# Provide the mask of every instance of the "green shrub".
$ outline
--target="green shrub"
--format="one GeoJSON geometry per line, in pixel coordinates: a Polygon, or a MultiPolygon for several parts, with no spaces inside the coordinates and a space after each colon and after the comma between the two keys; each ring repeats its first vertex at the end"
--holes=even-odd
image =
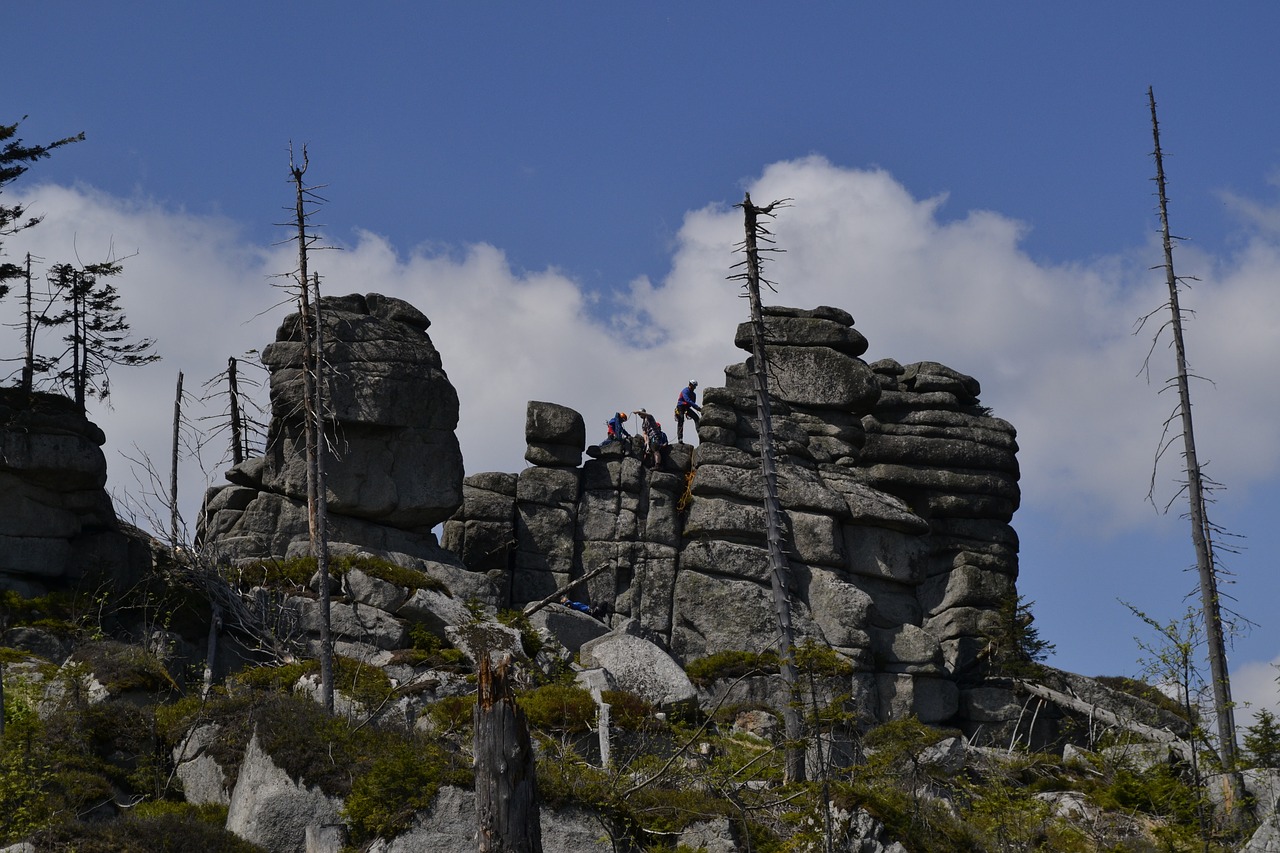
{"type": "Polygon", "coordinates": [[[653,730],[664,728],[663,724],[654,716],[654,708],[647,700],[633,693],[616,690],[606,690],[601,693],[601,700],[610,706],[610,719],[613,726],[634,731],[653,730]]]}
{"type": "Polygon", "coordinates": [[[1162,709],[1182,719],[1188,719],[1187,708],[1155,687],[1137,679],[1123,676],[1098,676],[1093,679],[1107,687],[1145,701],[1162,709]]]}
{"type": "Polygon", "coordinates": [[[850,661],[827,645],[817,643],[807,638],[795,651],[795,664],[800,673],[817,677],[847,678],[853,674],[854,668],[850,661]]]}
{"type": "Polygon", "coordinates": [[[292,558],[287,560],[262,560],[225,570],[226,579],[242,590],[247,590],[254,587],[281,588],[308,588],[311,578],[317,570],[315,558],[308,556],[292,558]]]}
{"type": "Polygon", "coordinates": [[[441,784],[452,784],[467,787],[475,785],[471,771],[437,746],[423,742],[394,744],[353,782],[343,810],[357,841],[392,837],[408,829],[416,812],[429,807],[441,784]]]}
{"type": "Polygon", "coordinates": [[[351,570],[356,569],[370,576],[413,591],[421,589],[439,592],[451,598],[452,593],[444,582],[420,571],[403,567],[382,558],[367,555],[353,557],[343,556],[332,561],[330,568],[334,577],[341,577],[351,570]]]}
{"type": "Polygon", "coordinates": [[[197,811],[163,813],[153,817],[132,814],[109,821],[88,823],[68,821],[47,827],[32,836],[31,840],[38,850],[73,851],[77,853],[203,853],[262,853],[263,849],[203,819],[197,811]]]}
{"type": "MultiPolygon", "coordinates": [[[[280,560],[259,560],[229,571],[233,574],[228,579],[243,589],[258,586],[273,588],[307,588],[318,569],[317,560],[310,555],[280,560]]],[[[443,582],[422,572],[400,566],[385,559],[368,555],[337,557],[329,562],[330,577],[339,578],[354,569],[370,576],[410,590],[426,589],[440,592],[451,597],[451,592],[443,582]]]]}
{"type": "Polygon", "coordinates": [[[161,662],[139,646],[112,641],[98,641],[81,646],[71,656],[71,661],[81,664],[91,672],[95,678],[113,694],[130,691],[160,692],[177,691],[178,687],[161,662]]]}
{"type": "Polygon", "coordinates": [[[477,699],[475,693],[464,696],[455,696],[445,697],[425,708],[423,714],[431,720],[436,731],[443,732],[454,732],[470,730],[473,724],[475,707],[477,699]]]}
{"type": "Polygon", "coordinates": [[[776,653],[770,651],[761,653],[730,650],[690,661],[685,667],[686,673],[694,684],[703,687],[718,679],[725,678],[735,678],[755,674],[777,674],[779,670],[779,662],[776,653]]]}
{"type": "Polygon", "coordinates": [[[500,610],[497,614],[497,621],[520,632],[523,652],[531,660],[535,659],[543,647],[544,642],[540,635],[535,631],[527,616],[520,610],[500,610]]]}
{"type": "Polygon", "coordinates": [[[517,696],[516,702],[524,712],[531,728],[547,731],[557,731],[571,733],[587,732],[596,721],[597,707],[590,693],[579,687],[560,684],[548,684],[517,696]]]}
{"type": "MultiPolygon", "coordinates": [[[[333,663],[334,688],[370,710],[376,709],[396,692],[389,678],[380,667],[343,656],[335,656],[333,663]]],[[[315,671],[319,669],[317,661],[315,671]]]]}

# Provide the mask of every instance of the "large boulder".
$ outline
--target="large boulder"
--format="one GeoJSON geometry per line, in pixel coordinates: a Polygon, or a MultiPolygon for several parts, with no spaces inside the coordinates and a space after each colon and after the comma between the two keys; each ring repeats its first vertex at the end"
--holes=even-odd
{"type": "MultiPolygon", "coordinates": [[[[332,433],[326,473],[330,523],[334,541],[412,553],[435,546],[432,528],[452,516],[462,501],[462,458],[455,432],[458,419],[458,396],[426,331],[431,322],[408,302],[375,294],[323,298],[320,303],[326,367],[325,397],[332,433]]],[[[270,373],[271,417],[265,456],[242,464],[227,475],[234,485],[210,492],[198,532],[203,544],[217,556],[240,559],[289,556],[307,538],[306,517],[307,472],[303,420],[303,344],[298,314],[285,318],[273,343],[264,348],[262,358],[270,373]]]]}
{"type": "Polygon", "coordinates": [[[107,463],[101,448],[106,438],[73,401],[59,395],[0,388],[0,589],[14,589],[33,596],[74,583],[89,574],[127,586],[150,562],[149,546],[141,535],[126,531],[119,523],[106,489],[107,463]]]}

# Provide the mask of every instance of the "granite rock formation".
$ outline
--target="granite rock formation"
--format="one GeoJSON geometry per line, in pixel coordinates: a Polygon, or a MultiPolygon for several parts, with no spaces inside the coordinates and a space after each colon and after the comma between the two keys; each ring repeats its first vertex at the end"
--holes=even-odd
{"type": "MultiPolygon", "coordinates": [[[[431,321],[407,302],[377,294],[322,298],[327,368],[327,431],[333,450],[327,465],[329,526],[332,542],[361,548],[450,561],[438,548],[431,528],[452,515],[461,502],[462,459],[455,433],[458,417],[458,397],[426,332],[431,321]]],[[[232,561],[293,556],[308,550],[305,449],[302,422],[302,346],[297,313],[287,317],[261,356],[270,373],[271,417],[265,456],[249,459],[226,473],[231,484],[212,489],[206,498],[198,533],[199,543],[216,558],[232,561]]]]}
{"type": "MultiPolygon", "coordinates": [[[[1019,501],[1015,430],[980,405],[978,381],[938,363],[863,362],[867,342],[844,310],[772,307],[766,317],[780,496],[787,519],[792,575],[793,620],[799,633],[835,648],[855,665],[855,692],[884,720],[912,712],[927,722],[965,722],[974,702],[962,702],[961,686],[988,640],[999,604],[1015,593],[1018,542],[1010,521],[1019,501]]],[[[530,467],[517,474],[482,473],[465,478],[461,510],[444,525],[443,545],[459,554],[467,568],[490,574],[513,605],[536,600],[603,564],[612,568],[588,582],[576,597],[610,604],[618,618],[632,619],[682,661],[728,650],[762,650],[776,634],[765,549],[758,430],[748,362],[727,367],[724,387],[704,389],[698,448],[676,444],[662,467],[648,471],[628,446],[589,447],[582,467],[568,467],[581,449],[577,432],[547,425],[580,421],[546,403],[530,402],[526,430],[530,467]]],[[[745,324],[735,340],[749,350],[745,324]]]]}
{"type": "MultiPolygon", "coordinates": [[[[704,388],[698,447],[675,444],[659,468],[644,468],[636,447],[622,443],[587,447],[583,416],[554,402],[529,402],[525,430],[527,468],[518,473],[486,472],[464,477],[456,441],[457,397],[427,336],[428,319],[406,303],[372,294],[325,299],[326,339],[330,342],[332,426],[338,451],[330,479],[331,530],[338,549],[374,552],[445,578],[455,594],[503,607],[537,601],[601,566],[608,567],[575,590],[573,597],[610,606],[614,624],[667,650],[679,663],[729,650],[763,651],[776,634],[764,537],[758,426],[750,386],[751,360],[726,367],[724,386],[704,388]],[[443,520],[443,550],[430,529],[443,520]]],[[[968,677],[990,639],[1000,605],[1015,595],[1018,540],[1009,523],[1019,501],[1015,429],[980,406],[978,380],[935,362],[863,361],[868,343],[845,310],[766,308],[774,435],[792,575],[792,619],[799,635],[835,649],[854,666],[853,685],[845,685],[867,718],[885,720],[911,713],[926,721],[997,730],[1008,708],[1001,698],[969,691],[968,677]]],[[[307,535],[298,392],[299,348],[296,316],[287,318],[263,358],[273,374],[269,452],[230,471],[230,485],[209,493],[201,533],[206,550],[230,561],[305,554],[307,535]]],[[[404,602],[386,605],[386,631],[372,631],[377,604],[364,590],[345,590],[366,615],[339,635],[373,659],[396,646],[404,602]]],[[[445,614],[436,629],[456,627],[461,616],[445,614]]],[[[748,349],[745,324],[735,340],[748,349]]]]}
{"type": "Polygon", "coordinates": [[[105,488],[108,467],[101,446],[106,442],[103,434],[69,398],[45,393],[26,394],[16,389],[0,389],[0,589],[13,589],[30,598],[72,584],[91,574],[125,586],[149,562],[150,554],[144,541],[122,529],[105,488]]]}

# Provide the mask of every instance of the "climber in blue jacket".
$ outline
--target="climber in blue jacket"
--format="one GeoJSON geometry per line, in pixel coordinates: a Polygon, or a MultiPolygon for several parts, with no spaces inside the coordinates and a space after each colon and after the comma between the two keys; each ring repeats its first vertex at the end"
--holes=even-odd
{"type": "Polygon", "coordinates": [[[677,436],[677,442],[683,442],[683,435],[684,421],[686,417],[692,420],[696,428],[700,415],[701,408],[697,403],[697,396],[696,391],[698,384],[696,380],[690,380],[685,388],[681,390],[676,403],[674,414],[676,420],[677,436]]]}
{"type": "Polygon", "coordinates": [[[608,433],[606,439],[599,445],[602,447],[606,446],[615,441],[629,440],[631,436],[623,425],[629,416],[624,412],[616,412],[613,418],[609,419],[606,423],[608,433]]]}

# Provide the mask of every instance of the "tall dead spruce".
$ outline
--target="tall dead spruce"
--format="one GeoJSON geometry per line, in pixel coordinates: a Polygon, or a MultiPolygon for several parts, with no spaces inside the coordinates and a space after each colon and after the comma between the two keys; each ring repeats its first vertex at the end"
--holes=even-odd
{"type": "MultiPolygon", "coordinates": [[[[1218,587],[1219,568],[1213,553],[1213,527],[1207,517],[1206,502],[1206,484],[1197,455],[1194,437],[1187,362],[1182,323],[1184,313],[1179,301],[1179,285],[1184,280],[1175,274],[1173,260],[1173,241],[1178,238],[1171,236],[1168,217],[1166,185],[1156,108],[1153,90],[1149,88],[1148,93],[1153,134],[1164,263],[1171,318],[1166,325],[1171,331],[1176,361],[1176,377],[1167,384],[1176,386],[1178,393],[1177,407],[1168,422],[1180,420],[1186,476],[1184,487],[1188,498],[1192,540],[1195,552],[1202,612],[1204,621],[1220,756],[1229,790],[1228,811],[1235,815],[1243,787],[1237,765],[1238,753],[1229,675],[1226,656],[1221,602],[1218,587]]],[[[1160,452],[1170,445],[1162,443],[1160,452]]]]}
{"type": "Polygon", "coordinates": [[[790,602],[790,567],[783,541],[783,520],[778,494],[764,327],[760,289],[761,282],[773,289],[773,283],[761,276],[761,252],[782,251],[772,246],[760,249],[760,242],[772,244],[771,233],[760,222],[761,217],[773,218],[775,209],[787,206],[788,199],[775,201],[765,207],[754,206],[748,193],[743,202],[735,206],[743,208],[745,223],[745,238],[740,247],[747,257],[733,267],[746,267],[745,271],[731,276],[730,280],[742,280],[750,306],[753,366],[764,488],[763,500],[766,519],[766,540],[771,569],[770,576],[774,607],[780,633],[779,644],[780,670],[790,698],[783,711],[786,742],[785,761],[785,777],[788,782],[805,781],[805,754],[790,602]]]}
{"type": "Polygon", "coordinates": [[[295,216],[292,225],[296,227],[299,259],[296,275],[300,335],[303,345],[303,415],[307,478],[308,515],[311,555],[316,559],[320,602],[320,645],[321,699],[326,710],[331,713],[334,709],[333,665],[329,559],[327,528],[326,450],[324,393],[325,383],[321,311],[319,293],[319,275],[310,275],[308,264],[308,252],[318,238],[308,230],[312,209],[322,200],[316,193],[317,187],[305,185],[303,179],[309,164],[305,144],[301,150],[302,163],[297,165],[290,151],[290,173],[295,189],[295,216]]]}

